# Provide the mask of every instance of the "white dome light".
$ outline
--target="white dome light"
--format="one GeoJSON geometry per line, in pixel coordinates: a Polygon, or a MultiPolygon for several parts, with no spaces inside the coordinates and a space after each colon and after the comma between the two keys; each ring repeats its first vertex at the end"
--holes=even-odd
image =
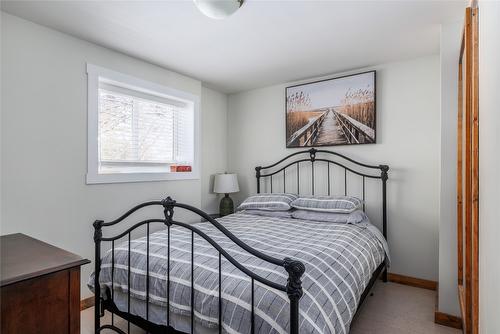
{"type": "Polygon", "coordinates": [[[205,15],[211,18],[216,19],[222,19],[226,18],[231,15],[239,9],[243,4],[244,0],[193,0],[196,5],[201,12],[205,15]]]}

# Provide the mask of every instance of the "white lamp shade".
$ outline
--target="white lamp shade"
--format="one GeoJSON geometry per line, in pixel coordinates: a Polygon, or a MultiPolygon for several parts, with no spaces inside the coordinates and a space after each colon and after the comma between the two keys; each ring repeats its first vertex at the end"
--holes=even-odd
{"type": "Polygon", "coordinates": [[[217,174],[216,176],[215,174],[214,187],[214,193],[220,193],[225,194],[230,193],[234,193],[239,191],[239,187],[238,183],[237,176],[236,174],[217,174]]]}

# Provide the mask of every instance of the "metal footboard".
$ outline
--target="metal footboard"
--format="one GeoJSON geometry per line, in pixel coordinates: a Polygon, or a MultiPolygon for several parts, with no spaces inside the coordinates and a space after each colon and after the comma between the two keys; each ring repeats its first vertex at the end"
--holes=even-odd
{"type": "Polygon", "coordinates": [[[151,333],[180,333],[170,326],[170,231],[172,225],[180,226],[191,231],[191,303],[190,307],[191,333],[194,333],[194,292],[194,240],[195,234],[201,237],[218,251],[218,285],[219,289],[218,302],[218,331],[222,334],[222,307],[221,284],[222,280],[221,263],[223,257],[245,274],[251,278],[251,334],[255,333],[254,285],[256,281],[270,287],[287,293],[290,303],[290,334],[299,334],[299,301],[303,293],[301,278],[305,270],[304,264],[299,261],[288,258],[280,259],[269,256],[251,247],[239,239],[222,225],[203,211],[189,205],[178,203],[168,197],[164,200],[146,202],[136,206],[114,221],[106,222],[99,220],[94,221],[95,265],[94,290],[95,298],[95,333],[99,333],[105,329],[111,329],[118,333],[126,333],[115,325],[114,320],[115,315],[119,316],[127,321],[127,331],[130,332],[131,323],[136,325],[151,333]],[[149,242],[150,228],[151,224],[163,224],[167,226],[167,307],[166,322],[167,326],[155,324],[149,321],[149,304],[150,300],[149,283],[150,278],[149,267],[150,246],[149,242]],[[252,255],[270,263],[283,267],[288,272],[288,280],[286,285],[279,284],[257,275],[236,260],[207,234],[193,225],[173,220],[174,208],[185,209],[198,215],[213,225],[233,242],[252,255]],[[130,252],[131,232],[144,225],[146,226],[146,318],[144,319],[130,313],[130,282],[131,273],[130,252]],[[128,259],[127,268],[128,278],[127,299],[128,308],[126,312],[119,310],[113,302],[114,294],[114,263],[115,241],[126,236],[128,240],[128,259]],[[116,236],[108,237],[103,237],[103,229],[118,224],[135,212],[143,208],[152,206],[163,206],[164,218],[142,220],[116,236]],[[106,290],[107,298],[102,298],[99,281],[101,265],[101,246],[103,242],[111,242],[111,290],[106,290]],[[112,314],[111,324],[101,325],[101,318],[106,310],[112,314]]]}

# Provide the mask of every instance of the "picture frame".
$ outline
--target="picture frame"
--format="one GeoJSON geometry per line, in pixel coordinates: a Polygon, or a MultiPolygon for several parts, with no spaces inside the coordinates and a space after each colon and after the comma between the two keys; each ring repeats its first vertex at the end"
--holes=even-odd
{"type": "Polygon", "coordinates": [[[286,148],[368,144],[376,143],[376,70],[363,72],[294,85],[285,88],[285,124],[286,148]]]}

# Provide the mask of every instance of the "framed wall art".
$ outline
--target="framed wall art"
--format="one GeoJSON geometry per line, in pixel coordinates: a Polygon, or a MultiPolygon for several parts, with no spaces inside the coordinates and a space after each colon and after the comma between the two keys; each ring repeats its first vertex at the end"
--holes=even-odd
{"type": "Polygon", "coordinates": [[[361,73],[302,84],[285,88],[286,106],[286,144],[287,148],[302,147],[343,145],[376,143],[376,71],[370,71],[361,73]]]}

